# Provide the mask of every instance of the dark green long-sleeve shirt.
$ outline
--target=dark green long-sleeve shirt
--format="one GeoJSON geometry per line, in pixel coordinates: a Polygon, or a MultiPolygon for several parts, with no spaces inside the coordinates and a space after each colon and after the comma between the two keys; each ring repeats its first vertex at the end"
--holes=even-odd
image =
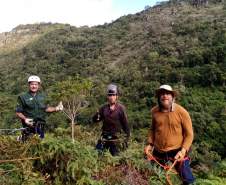
{"type": "Polygon", "coordinates": [[[45,121],[46,113],[45,111],[47,107],[46,102],[46,98],[44,94],[39,92],[37,92],[35,96],[31,96],[33,95],[29,92],[27,92],[19,96],[18,97],[16,109],[16,112],[19,112],[23,114],[28,118],[31,118],[35,120],[45,121]]]}

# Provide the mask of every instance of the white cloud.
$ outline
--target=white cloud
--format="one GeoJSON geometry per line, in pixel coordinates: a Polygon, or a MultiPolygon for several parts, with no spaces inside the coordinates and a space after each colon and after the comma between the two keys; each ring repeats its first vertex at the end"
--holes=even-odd
{"type": "Polygon", "coordinates": [[[15,27],[20,24],[30,24],[42,22],[63,23],[68,23],[75,26],[80,26],[87,25],[91,26],[99,24],[103,24],[106,22],[110,22],[114,20],[120,16],[118,12],[113,11],[112,0],[2,0],[0,10],[0,32],[9,31],[15,27]]]}

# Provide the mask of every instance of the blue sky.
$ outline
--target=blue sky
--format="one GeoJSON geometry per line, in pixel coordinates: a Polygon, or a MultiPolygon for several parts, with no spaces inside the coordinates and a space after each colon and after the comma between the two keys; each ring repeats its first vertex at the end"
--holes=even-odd
{"type": "Polygon", "coordinates": [[[152,6],[156,4],[155,3],[163,0],[101,0],[1,0],[0,13],[0,32],[6,32],[10,31],[17,26],[21,24],[31,24],[44,22],[59,23],[63,23],[72,25],[77,27],[86,25],[88,26],[101,25],[105,23],[109,23],[124,15],[136,13],[143,10],[146,5],[152,6]]]}
{"type": "Polygon", "coordinates": [[[163,1],[161,0],[156,1],[158,0],[113,0],[113,8],[117,11],[128,14],[133,13],[134,13],[144,10],[144,7],[147,5],[152,6],[156,4],[158,2],[163,1]]]}

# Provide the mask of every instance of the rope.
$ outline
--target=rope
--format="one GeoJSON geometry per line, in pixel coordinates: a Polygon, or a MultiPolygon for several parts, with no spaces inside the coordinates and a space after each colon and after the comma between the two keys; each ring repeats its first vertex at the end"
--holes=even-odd
{"type": "Polygon", "coordinates": [[[26,158],[17,159],[5,160],[0,160],[0,164],[3,163],[10,162],[14,162],[28,160],[33,160],[40,159],[40,157],[30,157],[26,158]]]}
{"type": "Polygon", "coordinates": [[[170,175],[168,174],[171,172],[174,174],[178,174],[176,170],[173,169],[174,167],[178,161],[179,160],[174,160],[173,164],[171,165],[170,166],[161,164],[151,153],[146,154],[147,156],[147,160],[149,161],[153,161],[155,162],[160,166],[166,171],[166,179],[169,185],[173,185],[170,179],[170,175]]]}
{"type": "Polygon", "coordinates": [[[0,131],[5,131],[18,130],[22,130],[26,128],[19,128],[17,129],[0,129],[0,131]]]}
{"type": "Polygon", "coordinates": [[[18,168],[16,169],[8,170],[4,170],[0,169],[0,175],[14,171],[16,171],[20,169],[18,168]]]}
{"type": "Polygon", "coordinates": [[[173,169],[173,168],[176,164],[176,163],[179,161],[175,160],[168,170],[166,171],[166,175],[167,183],[168,181],[169,185],[173,185],[170,179],[169,171],[170,172],[171,171],[176,174],[177,174],[177,172],[175,173],[173,169]]]}
{"type": "Polygon", "coordinates": [[[17,131],[21,131],[27,129],[22,127],[21,128],[7,129],[0,129],[0,132],[12,131],[8,133],[11,134],[17,131]]]}

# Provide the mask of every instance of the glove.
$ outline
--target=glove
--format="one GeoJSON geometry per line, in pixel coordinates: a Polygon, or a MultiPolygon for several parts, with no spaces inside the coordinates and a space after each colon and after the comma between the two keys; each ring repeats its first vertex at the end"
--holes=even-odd
{"type": "Polygon", "coordinates": [[[62,101],[60,101],[58,105],[54,108],[56,108],[56,111],[62,111],[64,107],[63,106],[62,101]]]}
{"type": "Polygon", "coordinates": [[[26,117],[25,122],[29,127],[32,127],[34,122],[33,119],[29,118],[27,118],[26,117]]]}
{"type": "Polygon", "coordinates": [[[99,112],[98,110],[92,118],[92,122],[95,123],[100,121],[101,119],[101,117],[99,112]]]}
{"type": "Polygon", "coordinates": [[[97,119],[95,120],[100,121],[100,115],[98,110],[97,115],[97,119]]]}
{"type": "Polygon", "coordinates": [[[182,148],[176,155],[174,158],[179,161],[183,160],[186,154],[186,149],[182,148]]]}

